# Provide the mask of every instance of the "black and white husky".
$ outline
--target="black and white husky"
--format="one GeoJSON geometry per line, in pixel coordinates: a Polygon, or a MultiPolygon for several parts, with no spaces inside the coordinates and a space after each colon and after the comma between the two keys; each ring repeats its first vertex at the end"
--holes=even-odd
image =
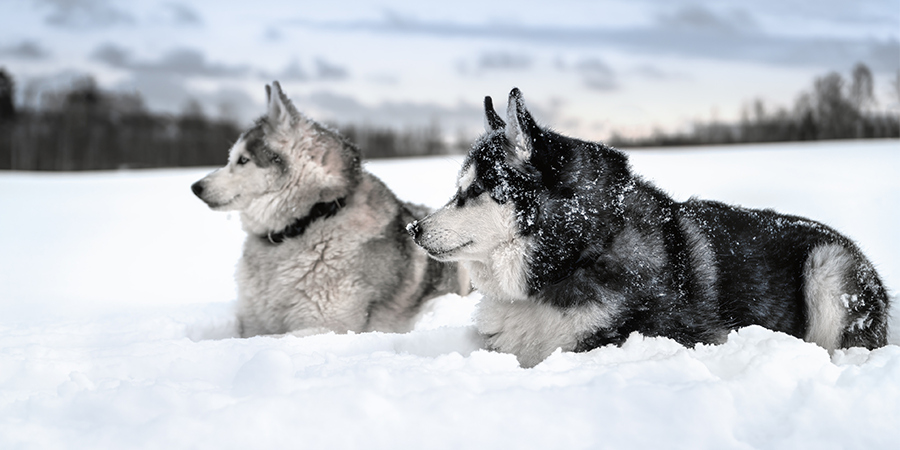
{"type": "Polygon", "coordinates": [[[446,293],[468,293],[469,283],[464,271],[458,271],[456,264],[444,264],[430,259],[413,242],[404,229],[407,223],[428,213],[423,207],[401,202],[382,182],[361,167],[359,149],[336,132],[299,113],[276,82],[266,88],[269,111],[231,147],[227,165],[191,185],[194,193],[216,211],[239,211],[246,237],[243,253],[236,270],[241,336],[290,333],[300,335],[331,331],[408,331],[424,300],[446,293]]]}
{"type": "Polygon", "coordinates": [[[523,366],[534,366],[556,349],[583,351],[609,344],[621,344],[633,331],[648,336],[667,336],[689,347],[697,343],[723,343],[730,330],[755,324],[806,339],[830,350],[855,346],[873,348],[887,344],[888,297],[875,269],[851,240],[820,223],[767,210],[752,210],[710,201],[677,202],[630,171],[626,154],[602,144],[570,138],[539,126],[526,109],[519,89],[511,90],[506,122],[494,111],[490,97],[485,98],[486,132],[474,145],[459,172],[457,193],[446,206],[407,227],[417,243],[438,261],[461,261],[469,270],[475,287],[484,294],[474,319],[489,348],[514,354],[523,366]]]}

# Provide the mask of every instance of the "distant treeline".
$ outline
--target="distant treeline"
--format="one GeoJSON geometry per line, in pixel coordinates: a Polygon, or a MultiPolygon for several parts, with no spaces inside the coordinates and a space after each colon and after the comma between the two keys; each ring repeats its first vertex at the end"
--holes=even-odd
{"type": "MultiPolygon", "coordinates": [[[[232,122],[207,118],[198,102],[189,102],[179,116],[148,112],[140,95],[102,91],[90,77],[79,80],[66,90],[42,93],[40,109],[15,109],[14,80],[0,67],[0,170],[98,170],[128,168],[148,168],[222,165],[226,161],[227,151],[242,130],[232,122]]],[[[656,133],[648,137],[629,139],[614,135],[607,143],[620,147],[720,144],[831,139],[900,137],[900,119],[897,115],[874,111],[873,74],[861,63],[854,68],[849,85],[839,73],[831,73],[816,79],[811,92],[801,93],[791,110],[781,108],[770,112],[759,99],[745,109],[739,123],[697,123],[690,132],[679,134],[656,133]]],[[[449,144],[436,124],[432,126],[402,130],[354,125],[335,126],[340,132],[360,147],[365,158],[402,157],[462,153],[468,149],[470,139],[458,138],[456,144],[449,144]]],[[[900,98],[900,78],[899,74],[895,90],[900,98]]]]}
{"type": "MultiPolygon", "coordinates": [[[[243,130],[230,121],[208,119],[197,102],[189,102],[178,116],[149,113],[139,95],[102,91],[90,77],[75,82],[71,88],[62,92],[45,92],[42,97],[40,110],[16,110],[13,99],[14,87],[12,77],[0,67],[0,170],[60,170],[64,171],[203,166],[223,165],[227,158],[227,151],[243,130]]],[[[445,154],[455,149],[444,141],[438,126],[400,131],[362,126],[343,126],[338,129],[361,148],[365,158],[378,158],[445,154]]]]}
{"type": "Polygon", "coordinates": [[[444,138],[441,128],[435,124],[429,127],[415,128],[399,131],[389,128],[380,128],[367,126],[347,125],[341,125],[335,126],[341,134],[359,146],[365,158],[384,158],[426,156],[460,153],[464,153],[469,149],[467,140],[461,139],[454,145],[449,145],[444,138]]]}
{"type": "Polygon", "coordinates": [[[27,170],[96,170],[126,168],[144,168],[212,165],[221,164],[226,160],[228,148],[240,133],[235,126],[227,122],[206,120],[197,104],[187,107],[184,114],[177,117],[148,113],[139,95],[103,92],[90,77],[79,80],[70,89],[63,92],[45,92],[41,99],[42,109],[15,111],[12,100],[13,85],[8,73],[0,71],[0,130],[0,169],[27,170]]]}
{"type": "MultiPolygon", "coordinates": [[[[900,117],[895,113],[878,112],[871,108],[875,105],[873,76],[868,67],[859,63],[853,70],[849,85],[839,73],[833,72],[814,80],[812,91],[799,94],[792,109],[779,108],[770,112],[762,101],[757,99],[743,109],[741,120],[737,123],[695,123],[690,132],[673,134],[657,132],[648,137],[630,139],[615,135],[608,141],[612,146],[623,147],[697,145],[797,141],[840,139],[893,138],[900,137],[900,117]]],[[[900,102],[900,73],[893,88],[900,102]]]]}

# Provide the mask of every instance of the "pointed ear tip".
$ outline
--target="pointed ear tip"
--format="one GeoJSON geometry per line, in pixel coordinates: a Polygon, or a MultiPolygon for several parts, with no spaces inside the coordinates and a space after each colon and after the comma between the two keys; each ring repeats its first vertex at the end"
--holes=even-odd
{"type": "Polygon", "coordinates": [[[528,114],[527,110],[522,93],[518,88],[513,88],[510,93],[509,102],[508,100],[509,108],[513,108],[521,113],[528,114]]]}
{"type": "Polygon", "coordinates": [[[283,92],[282,88],[280,84],[277,80],[273,80],[271,84],[273,92],[278,92],[276,93],[282,94],[283,92]]]}

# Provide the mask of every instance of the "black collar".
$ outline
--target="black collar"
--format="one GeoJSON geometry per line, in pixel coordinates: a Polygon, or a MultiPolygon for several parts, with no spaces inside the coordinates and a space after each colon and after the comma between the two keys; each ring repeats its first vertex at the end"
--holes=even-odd
{"type": "Polygon", "coordinates": [[[335,215],[339,210],[345,206],[346,198],[340,198],[334,201],[318,203],[314,205],[306,216],[298,218],[284,229],[278,232],[270,232],[262,237],[275,245],[282,242],[286,239],[296,237],[302,235],[310,224],[319,219],[328,218],[335,215]]]}

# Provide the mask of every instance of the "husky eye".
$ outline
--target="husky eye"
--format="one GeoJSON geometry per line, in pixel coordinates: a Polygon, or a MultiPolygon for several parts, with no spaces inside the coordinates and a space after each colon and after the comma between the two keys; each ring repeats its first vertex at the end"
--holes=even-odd
{"type": "Polygon", "coordinates": [[[474,182],[469,188],[467,194],[468,197],[477,197],[486,191],[483,186],[480,182],[474,182]]]}
{"type": "Polygon", "coordinates": [[[241,155],[237,161],[237,164],[240,165],[244,165],[249,162],[249,158],[243,155],[241,155]]]}
{"type": "Polygon", "coordinates": [[[457,206],[463,206],[467,200],[473,199],[479,196],[485,192],[484,186],[479,182],[475,182],[469,186],[469,188],[465,191],[459,191],[456,197],[457,202],[457,206]]]}

